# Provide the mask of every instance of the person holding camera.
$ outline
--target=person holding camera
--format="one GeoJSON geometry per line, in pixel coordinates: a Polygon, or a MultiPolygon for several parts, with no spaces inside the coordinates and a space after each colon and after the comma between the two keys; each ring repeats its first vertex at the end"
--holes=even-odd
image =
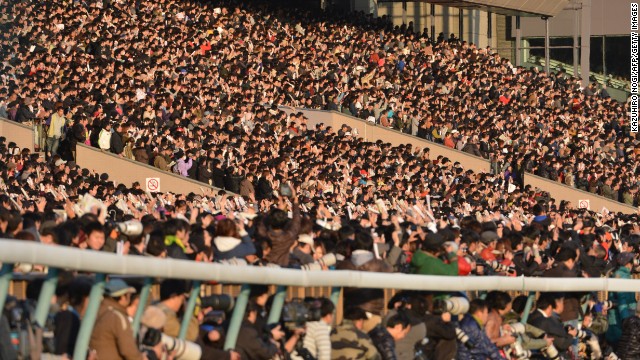
{"type": "Polygon", "coordinates": [[[528,323],[544,331],[549,336],[553,338],[554,345],[561,355],[566,355],[567,351],[572,347],[574,338],[577,334],[577,329],[570,327],[565,327],[559,318],[564,309],[564,295],[548,294],[541,294],[536,303],[536,309],[529,317],[528,323]]]}
{"type": "Polygon", "coordinates": [[[266,338],[260,336],[254,325],[257,319],[259,308],[256,304],[250,302],[247,306],[244,321],[239,332],[235,350],[239,353],[242,360],[268,360],[275,356],[279,351],[279,341],[284,338],[285,334],[281,329],[280,324],[271,329],[270,337],[266,338]]]}
{"type": "Polygon", "coordinates": [[[491,341],[484,328],[489,318],[489,308],[486,301],[479,299],[474,299],[469,306],[469,310],[460,323],[459,328],[470,338],[467,342],[473,344],[473,348],[459,342],[458,346],[457,359],[461,360],[474,359],[481,359],[504,360],[504,359],[495,343],[491,341]]]}

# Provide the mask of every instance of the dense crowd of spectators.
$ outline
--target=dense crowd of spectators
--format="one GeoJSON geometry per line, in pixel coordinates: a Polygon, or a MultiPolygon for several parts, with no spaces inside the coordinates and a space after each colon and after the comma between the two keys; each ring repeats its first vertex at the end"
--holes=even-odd
{"type": "MultiPolygon", "coordinates": [[[[547,75],[515,67],[491,51],[455,40],[447,41],[389,26],[383,19],[275,9],[262,5],[159,0],[155,1],[55,2],[2,2],[2,68],[0,79],[0,116],[35,125],[43,153],[32,153],[0,137],[0,237],[114,253],[249,265],[461,276],[632,277],[640,252],[638,216],[578,210],[569,202],[556,203],[546,192],[521,185],[524,170],[637,206],[636,155],[639,149],[623,119],[627,106],[610,100],[602,90],[579,88],[578,81],[561,74],[547,75]],[[73,159],[78,142],[93,146],[226,189],[198,194],[150,194],[136,184],[116,184],[105,175],[77,166],[73,159]],[[309,129],[304,113],[283,111],[280,105],[336,110],[491,159],[492,173],[475,173],[444,157],[431,158],[428,148],[364,141],[347,125],[334,130],[321,124],[309,129]]],[[[433,308],[443,295],[408,293],[386,306],[381,289],[344,289],[345,321],[325,337],[333,321],[333,305],[324,298],[314,302],[322,316],[304,330],[265,326],[267,291],[254,290],[237,351],[221,352],[223,319],[205,308],[195,316],[189,338],[222,357],[255,359],[308,350],[315,359],[404,358],[418,348],[432,359],[504,358],[504,350],[532,342],[528,350],[544,350],[552,343],[565,356],[629,354],[629,327],[639,325],[635,312],[635,293],[611,294],[615,306],[603,306],[586,294],[542,294],[529,320],[534,329],[518,333],[501,325],[524,311],[523,300],[499,293],[471,302],[467,316],[433,308]],[[456,335],[456,328],[469,335],[474,347],[456,335]],[[577,342],[595,337],[595,341],[585,351],[577,342]],[[208,314],[220,323],[207,323],[208,314]]],[[[174,337],[187,286],[182,282],[164,281],[158,306],[150,308],[151,327],[174,337]]],[[[112,324],[133,311],[132,289],[121,283],[111,282],[100,314],[112,324]]],[[[95,330],[92,348],[103,358],[142,358],[129,328],[115,336],[132,352],[113,353],[110,328],[95,330]]],[[[68,312],[64,329],[81,318],[88,285],[81,277],[60,290],[59,303],[68,312]]],[[[39,265],[17,264],[17,271],[44,271],[39,265]]],[[[71,341],[50,352],[70,355],[71,341]]]]}
{"type": "MultiPolygon", "coordinates": [[[[349,130],[308,128],[303,115],[288,117],[279,105],[335,110],[490,159],[494,177],[520,184],[526,171],[633,205],[638,203],[636,158],[640,148],[626,121],[627,105],[616,102],[594,84],[582,90],[579,80],[560,73],[549,75],[517,67],[488,48],[482,49],[457,39],[436,39],[401,28],[393,28],[383,19],[371,19],[360,14],[341,15],[288,9],[271,9],[267,5],[165,1],[109,1],[102,3],[52,2],[3,3],[3,68],[0,92],[0,114],[16,121],[35,123],[41,148],[70,160],[77,142],[83,143],[239,193],[239,182],[251,175],[258,179],[265,170],[275,169],[274,177],[302,182],[309,177],[337,182],[330,170],[320,177],[302,163],[326,164],[340,154],[351,166],[377,150],[369,144],[360,144],[349,130]]],[[[399,148],[396,156],[405,159],[419,152],[414,149],[399,148]]],[[[370,177],[382,175],[378,169],[372,168],[370,177]]],[[[388,162],[407,166],[391,156],[388,162]]]]}

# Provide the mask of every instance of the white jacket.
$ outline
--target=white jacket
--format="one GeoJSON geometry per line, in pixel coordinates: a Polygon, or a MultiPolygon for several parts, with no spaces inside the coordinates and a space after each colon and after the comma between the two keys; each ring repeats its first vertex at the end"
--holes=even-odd
{"type": "Polygon", "coordinates": [[[103,150],[109,150],[110,148],[110,144],[111,132],[107,130],[103,129],[100,131],[98,143],[99,147],[103,150]]]}

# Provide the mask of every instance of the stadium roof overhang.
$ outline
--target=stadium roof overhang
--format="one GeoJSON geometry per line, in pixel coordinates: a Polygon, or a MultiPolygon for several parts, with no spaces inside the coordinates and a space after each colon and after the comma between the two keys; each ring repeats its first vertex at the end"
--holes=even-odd
{"type": "MultiPolygon", "coordinates": [[[[499,14],[515,16],[545,16],[552,17],[558,14],[569,4],[570,0],[417,0],[417,1],[466,9],[475,9],[494,12],[499,14]]],[[[380,2],[399,2],[403,0],[377,0],[380,2]]]]}

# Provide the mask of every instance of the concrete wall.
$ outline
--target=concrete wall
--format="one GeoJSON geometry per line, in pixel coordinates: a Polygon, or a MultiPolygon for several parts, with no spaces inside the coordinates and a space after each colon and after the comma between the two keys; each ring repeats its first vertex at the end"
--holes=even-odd
{"type": "Polygon", "coordinates": [[[570,187],[557,182],[553,181],[528,173],[525,176],[525,184],[530,185],[535,188],[536,187],[548,192],[554,198],[558,201],[563,200],[567,200],[571,202],[575,208],[578,206],[580,200],[589,200],[590,206],[590,210],[595,211],[601,211],[603,207],[613,212],[632,213],[636,213],[636,208],[595,194],[570,187]]]}
{"type": "Polygon", "coordinates": [[[34,152],[34,144],[35,136],[34,132],[32,128],[10,120],[0,118],[0,136],[3,136],[7,138],[7,142],[14,142],[21,148],[27,148],[34,152]]]}
{"type": "Polygon", "coordinates": [[[109,179],[129,186],[134,182],[139,182],[144,190],[147,178],[158,178],[160,185],[158,192],[170,192],[182,194],[186,194],[192,192],[198,194],[202,194],[201,188],[208,189],[217,189],[208,185],[170,172],[166,172],[152,166],[146,165],[139,162],[123,158],[82,144],[78,144],[77,149],[76,159],[79,166],[101,173],[105,173],[109,174],[109,179]]]}

